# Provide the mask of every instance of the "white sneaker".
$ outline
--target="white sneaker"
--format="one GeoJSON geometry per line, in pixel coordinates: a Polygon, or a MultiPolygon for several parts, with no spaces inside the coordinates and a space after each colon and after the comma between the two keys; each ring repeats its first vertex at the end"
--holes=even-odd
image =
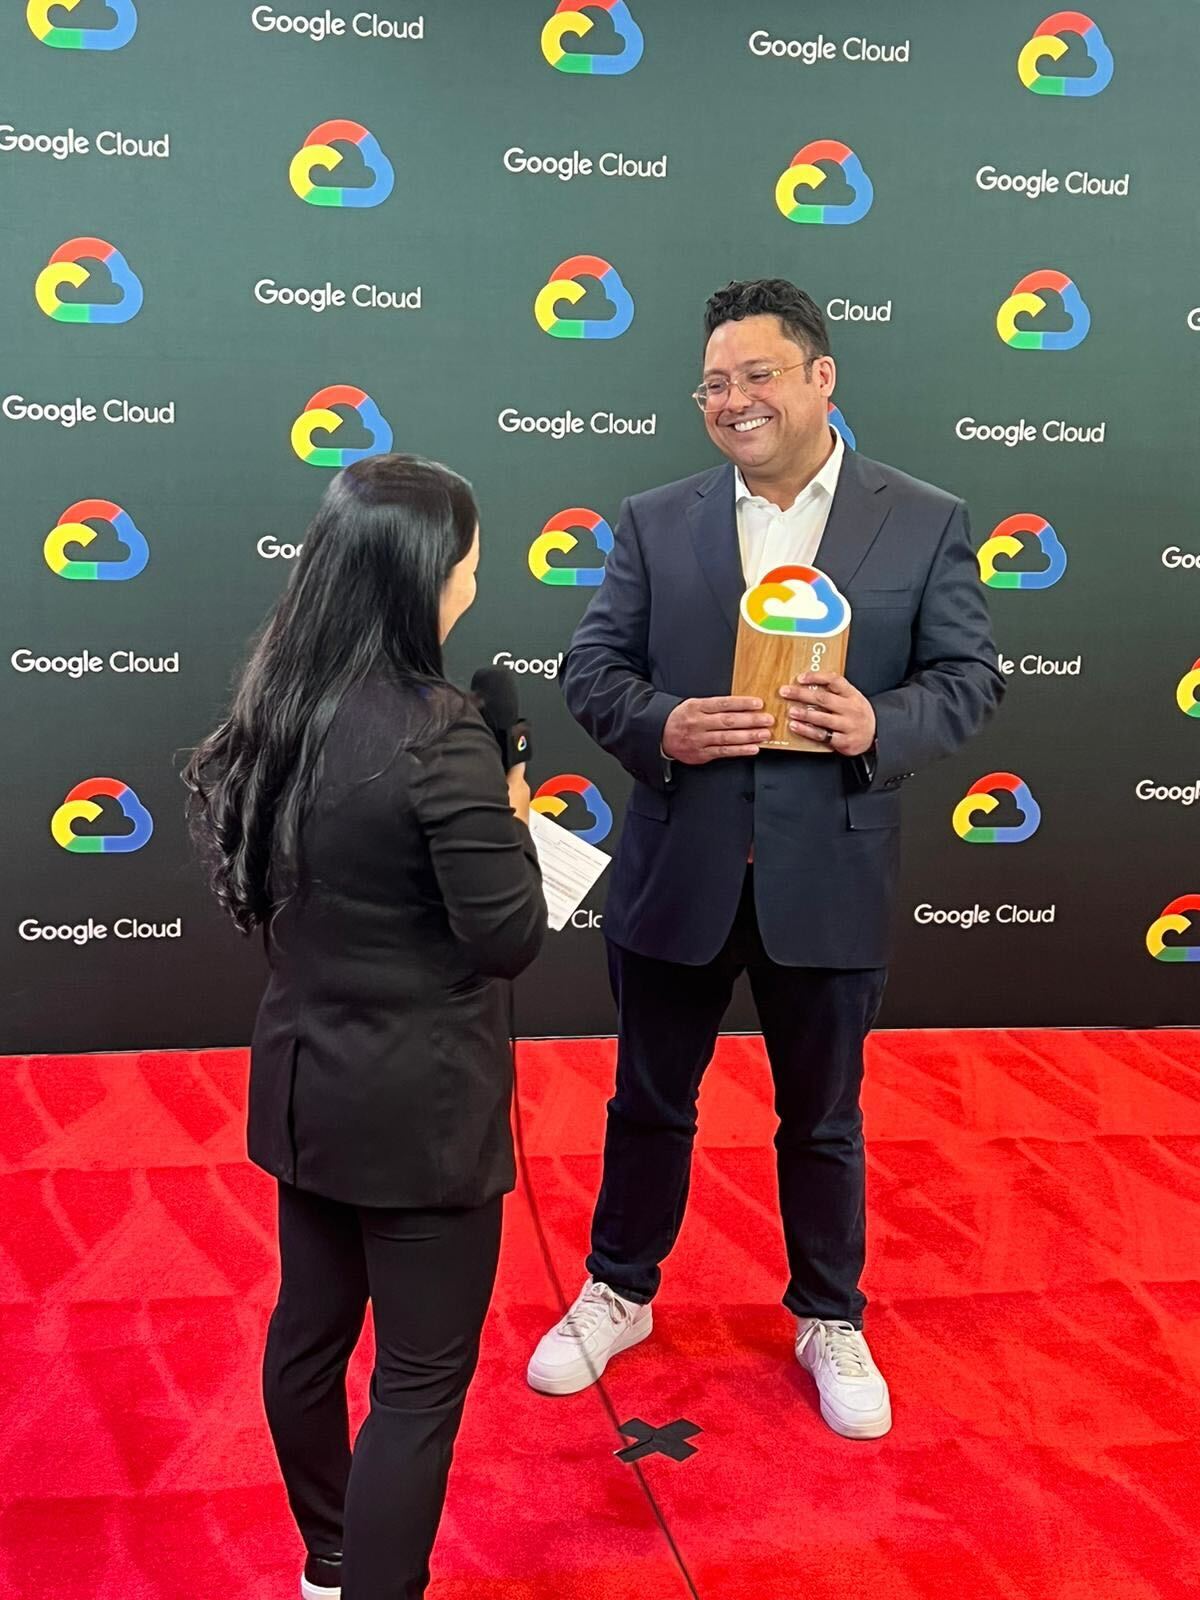
{"type": "Polygon", "coordinates": [[[334,1559],[317,1557],[309,1554],[300,1580],[300,1593],[303,1600],[341,1600],[341,1556],[334,1559]]]}
{"type": "Polygon", "coordinates": [[[799,1319],[795,1349],[797,1361],[813,1374],[819,1392],[822,1417],[834,1432],[851,1439],[874,1439],[887,1433],[893,1424],[888,1386],[875,1363],[863,1334],[846,1322],[833,1320],[799,1319]]]}
{"type": "Polygon", "coordinates": [[[341,1588],[315,1584],[302,1574],[300,1588],[301,1600],[340,1600],[341,1588]]]}
{"type": "MultiPolygon", "coordinates": [[[[341,1600],[342,1588],[341,1584],[332,1584],[328,1581],[318,1582],[308,1576],[312,1568],[312,1562],[301,1572],[301,1600],[341,1600]]],[[[326,1573],[317,1574],[326,1579],[326,1573]]]]}
{"type": "Polygon", "coordinates": [[[531,1388],[548,1395],[571,1395],[584,1389],[601,1378],[611,1357],[645,1340],[653,1330],[652,1307],[625,1300],[609,1287],[589,1278],[577,1299],[561,1322],[541,1339],[529,1363],[526,1376],[531,1388]]]}

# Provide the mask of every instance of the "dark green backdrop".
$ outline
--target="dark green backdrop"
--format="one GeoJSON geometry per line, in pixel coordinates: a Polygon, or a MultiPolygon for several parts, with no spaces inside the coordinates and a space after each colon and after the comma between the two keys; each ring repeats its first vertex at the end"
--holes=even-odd
{"type": "MultiPolygon", "coordinates": [[[[891,1025],[1150,1024],[1196,1021],[1200,963],[1150,959],[1146,932],[1171,901],[1199,890],[1200,718],[1182,714],[1176,688],[1200,655],[1197,411],[1196,12],[1191,0],[1107,2],[1094,16],[1115,62],[1111,84],[1094,96],[1033,94],[1017,77],[1017,55],[1047,13],[1036,5],[965,0],[839,4],[640,0],[644,56],[627,74],[553,70],[539,44],[552,4],[383,0],[374,14],[410,37],[355,36],[353,4],[256,7],[238,0],[138,0],[136,33],[118,50],[53,48],[37,39],[19,2],[0,15],[0,347],[6,840],[3,856],[4,1051],[244,1042],[261,978],[260,957],[221,924],[191,862],[183,821],[178,755],[216,720],[247,641],[287,577],[289,558],[260,555],[260,540],[296,544],[330,475],[291,452],[289,430],[311,396],[330,384],[358,385],[378,404],[400,447],[445,459],[473,479],[483,512],[481,600],[450,641],[456,675],[499,657],[555,663],[593,589],[535,582],[526,559],[533,538],[564,507],[588,507],[614,523],[624,495],[704,467],[714,458],[693,403],[703,299],[729,277],[787,274],[819,299],[887,309],[886,319],[832,322],[840,408],[862,451],[965,495],[979,543],[1007,516],[1032,512],[1053,524],[1070,558],[1053,588],[994,591],[992,615],[1013,679],[1001,717],[969,750],[906,786],[906,857],[887,1021],[891,1025]],[[91,235],[117,246],[145,289],[142,310],[118,325],[56,321],[37,308],[33,286],[58,246],[91,235]],[[394,167],[393,192],[374,208],[304,204],[288,183],[289,162],[315,127],[344,117],[368,128],[394,167]],[[129,582],[67,581],[49,570],[42,544],[68,507],[88,497],[118,502],[148,539],[149,564],[129,582]],[[535,322],[532,302],[558,263],[583,253],[613,264],[637,306],[629,331],[613,339],[552,339],[535,322]],[[874,184],[873,207],[852,226],[795,224],[776,209],[775,184],[797,150],[826,138],[851,146],[874,184]],[[154,818],[153,837],[135,853],[69,853],[52,839],[49,820],[76,784],[100,775],[130,784],[154,818]],[[995,313],[1022,276],[1049,267],[1073,279],[1091,312],[1089,336],[1067,352],[1014,350],[998,337],[995,313]],[[1019,845],[971,846],[954,836],[950,814],[971,783],[995,771],[1019,774],[1042,807],[1039,831],[1019,845]],[[262,305],[254,292],[260,284],[420,291],[419,310],[262,305]],[[558,158],[622,153],[666,176],[555,175],[506,170],[508,150],[558,158]],[[30,421],[21,406],[75,401],[174,407],[173,422],[30,421]],[[962,418],[996,426],[1057,420],[1104,433],[1096,443],[984,442],[960,438],[962,418]],[[531,417],[582,416],[585,430],[562,439],[501,430],[506,409],[531,417]],[[981,170],[1060,178],[1055,194],[981,187],[981,170]],[[834,59],[756,54],[752,40],[829,41],[834,59]],[[341,19],[346,31],[315,39],[270,26],[280,15],[341,19]],[[653,434],[598,435],[585,425],[594,412],[655,421],[653,434]],[[166,154],[101,155],[95,136],[118,133],[166,154]],[[126,648],[178,671],[117,673],[108,658],[126,648]],[[1081,171],[1129,192],[1072,196],[1060,182],[1081,171]],[[924,923],[924,908],[991,911],[989,922],[924,923]],[[843,41],[866,37],[894,59],[847,61],[843,41]],[[1065,676],[1022,671],[1034,656],[1079,667],[1065,676]],[[66,658],[91,653],[104,668],[73,677],[66,658]],[[1000,923],[1004,905],[1054,919],[1000,923]],[[69,129],[92,147],[57,156],[69,129]],[[128,917],[157,931],[119,939],[128,917]]],[[[558,934],[518,995],[523,1033],[610,1030],[600,926],[603,880],[577,926],[558,934]]],[[[552,677],[532,671],[519,684],[539,742],[535,785],[560,773],[585,774],[620,812],[628,780],[567,718],[552,677]]],[[[104,29],[118,14],[96,0],[49,21],[104,29]]],[[[618,48],[613,21],[594,8],[590,50],[618,48]]],[[[104,301],[108,275],[97,265],[71,300],[104,301]]],[[[1092,70],[1082,43],[1068,28],[1065,76],[1092,70]]],[[[80,559],[121,554],[111,528],[80,559]]],[[[366,181],[360,157],[346,155],[344,183],[366,181]]],[[[1065,325],[1054,296],[1034,327],[1065,325]]],[[[850,198],[832,171],[822,198],[850,198]]],[[[349,420],[332,443],[360,442],[349,420]]],[[[730,1024],[752,1025],[741,999],[730,1024]]]]}

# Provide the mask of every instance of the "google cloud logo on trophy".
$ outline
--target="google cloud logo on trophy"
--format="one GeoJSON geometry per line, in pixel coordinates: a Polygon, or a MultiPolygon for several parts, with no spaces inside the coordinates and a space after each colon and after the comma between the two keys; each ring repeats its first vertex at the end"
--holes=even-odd
{"type": "Polygon", "coordinates": [[[588,507],[575,507],[562,510],[549,519],[531,545],[528,554],[528,566],[535,580],[550,586],[598,586],[604,579],[604,559],[613,549],[613,532],[606,519],[588,507]],[[581,565],[576,561],[556,559],[571,556],[582,544],[573,529],[584,531],[591,539],[601,560],[581,565]]]}
{"type": "Polygon", "coordinates": [[[344,119],[325,121],[311,131],[291,161],[288,176],[293,193],[310,205],[337,208],[371,208],[383,203],[391,193],[394,185],[394,168],[374,136],[360,123],[344,119]],[[338,185],[327,180],[344,161],[349,151],[359,155],[371,181],[365,185],[338,185]]]}
{"type": "Polygon", "coordinates": [[[40,42],[52,48],[93,51],[114,51],[129,43],[137,30],[138,16],[134,0],[107,0],[106,10],[111,20],[102,28],[84,28],[64,26],[51,18],[75,12],[82,0],[28,0],[26,16],[29,29],[40,42]]]}
{"type": "Polygon", "coordinates": [[[94,237],[81,236],[68,240],[56,249],[35,280],[34,295],[39,309],[49,318],[57,322],[89,325],[126,323],[142,309],[144,295],[142,285],[121,251],[107,241],[94,237]],[[104,272],[108,275],[117,294],[116,300],[91,302],[63,300],[63,290],[82,290],[89,282],[102,283],[104,272]],[[96,262],[96,267],[83,264],[96,262]]]}
{"type": "Polygon", "coordinates": [[[844,672],[851,619],[850,603],[826,574],[808,565],[783,566],[772,569],[741,596],[731,695],[757,697],[775,717],[774,728],[762,743],[769,748],[827,755],[834,753],[829,744],[793,734],[787,726],[787,707],[778,694],[781,685],[792,682],[806,671],[844,672]]]}
{"type": "Polygon", "coordinates": [[[625,0],[562,0],[544,26],[541,37],[541,49],[546,62],[560,72],[579,75],[623,75],[634,69],[641,59],[644,47],[643,35],[625,0]],[[620,47],[617,51],[598,52],[595,46],[609,29],[620,47]]]}
{"type": "Polygon", "coordinates": [[[300,460],[311,466],[338,469],[365,458],[390,451],[393,443],[392,429],[370,396],[355,385],[330,385],[316,392],[292,425],[290,437],[292,451],[300,460]],[[315,436],[321,433],[333,438],[341,429],[353,433],[355,423],[367,431],[370,443],[363,445],[317,445],[315,436]]]}

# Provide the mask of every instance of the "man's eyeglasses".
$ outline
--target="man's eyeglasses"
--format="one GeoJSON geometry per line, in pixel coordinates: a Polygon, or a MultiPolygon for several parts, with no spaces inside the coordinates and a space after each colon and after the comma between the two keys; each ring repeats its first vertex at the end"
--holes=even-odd
{"type": "Polygon", "coordinates": [[[739,377],[729,379],[717,377],[704,381],[693,393],[692,397],[702,411],[717,410],[724,406],[730,395],[731,387],[735,386],[751,401],[759,397],[770,387],[771,383],[786,372],[809,366],[818,358],[814,356],[805,361],[795,363],[788,367],[756,368],[739,377]]]}

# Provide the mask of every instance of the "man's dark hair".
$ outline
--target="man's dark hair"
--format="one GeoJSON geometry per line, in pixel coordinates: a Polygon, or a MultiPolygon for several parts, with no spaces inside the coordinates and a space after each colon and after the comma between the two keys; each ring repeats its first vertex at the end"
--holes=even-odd
{"type": "Polygon", "coordinates": [[[710,296],[705,308],[704,321],[706,341],[717,328],[725,323],[762,315],[775,315],[781,320],[785,334],[811,357],[831,354],[827,329],[822,311],[806,292],[787,280],[775,278],[732,282],[710,296]]]}

